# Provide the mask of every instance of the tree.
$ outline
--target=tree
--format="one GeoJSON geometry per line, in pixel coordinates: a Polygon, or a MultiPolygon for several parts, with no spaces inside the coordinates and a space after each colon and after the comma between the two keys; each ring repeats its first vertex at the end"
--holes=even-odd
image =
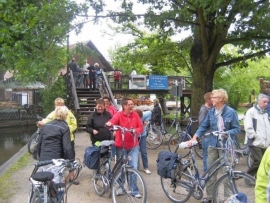
{"type": "Polygon", "coordinates": [[[65,67],[67,59],[66,50],[66,34],[73,29],[80,29],[82,23],[75,21],[78,14],[85,13],[86,9],[85,5],[81,4],[77,4],[73,1],[65,0],[11,0],[7,1],[0,1],[0,46],[1,62],[0,69],[13,71],[16,79],[25,82],[38,80],[46,83],[47,78],[55,77],[58,72],[61,68],[65,67]]]}
{"type": "MultiPolygon", "coordinates": [[[[185,30],[190,30],[190,36],[192,40],[189,53],[192,71],[193,85],[192,89],[191,112],[192,115],[197,115],[201,104],[203,100],[204,93],[212,90],[214,74],[221,67],[228,66],[237,63],[245,64],[246,59],[261,57],[269,52],[270,26],[269,5],[269,1],[263,0],[256,1],[244,0],[196,0],[192,1],[184,0],[138,0],[136,4],[131,0],[116,0],[120,5],[122,9],[112,10],[108,10],[103,0],[89,0],[90,4],[96,11],[96,18],[101,17],[109,17],[115,22],[121,24],[127,22],[140,23],[151,30],[160,29],[160,36],[172,36],[178,34],[185,30]],[[220,52],[226,44],[231,44],[238,47],[239,52],[237,57],[220,52]],[[143,4],[147,7],[146,12],[141,14],[134,14],[133,7],[139,4],[143,4]]],[[[183,39],[180,43],[185,42],[183,39]]]]}

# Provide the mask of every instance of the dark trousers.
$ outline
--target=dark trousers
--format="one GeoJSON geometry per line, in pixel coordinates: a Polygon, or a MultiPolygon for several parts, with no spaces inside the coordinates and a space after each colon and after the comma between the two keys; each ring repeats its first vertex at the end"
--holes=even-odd
{"type": "Polygon", "coordinates": [[[117,89],[121,88],[120,80],[114,80],[114,88],[119,88],[117,89]]]}
{"type": "Polygon", "coordinates": [[[90,80],[89,84],[90,90],[96,90],[96,78],[94,77],[95,78],[89,77],[89,82],[90,80]]]}
{"type": "Polygon", "coordinates": [[[251,164],[251,166],[247,171],[247,173],[253,176],[256,175],[258,169],[260,164],[260,162],[263,156],[265,151],[267,150],[259,147],[253,146],[249,146],[250,151],[251,155],[251,157],[253,161],[251,164]]]}

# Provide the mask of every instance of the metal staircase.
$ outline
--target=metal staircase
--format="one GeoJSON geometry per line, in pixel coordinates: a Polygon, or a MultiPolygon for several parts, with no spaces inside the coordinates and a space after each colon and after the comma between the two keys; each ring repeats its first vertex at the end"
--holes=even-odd
{"type": "Polygon", "coordinates": [[[68,76],[69,81],[67,87],[69,91],[69,95],[71,95],[71,98],[69,98],[70,102],[69,106],[73,111],[77,119],[78,130],[81,131],[86,129],[86,125],[89,115],[94,111],[96,104],[96,99],[98,99],[104,96],[104,94],[108,95],[111,99],[113,105],[117,108],[111,89],[106,77],[105,73],[103,71],[99,79],[98,81],[97,79],[97,84],[98,90],[94,91],[90,91],[90,89],[88,88],[76,88],[75,85],[72,71],[71,70],[68,76]]]}

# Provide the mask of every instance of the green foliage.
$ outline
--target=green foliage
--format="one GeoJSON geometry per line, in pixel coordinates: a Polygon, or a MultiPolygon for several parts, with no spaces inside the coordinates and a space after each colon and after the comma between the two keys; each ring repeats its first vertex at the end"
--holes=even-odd
{"type": "Polygon", "coordinates": [[[66,65],[67,58],[66,51],[66,34],[71,30],[77,28],[71,24],[79,13],[84,13],[86,7],[69,0],[41,0],[37,1],[31,0],[23,0],[19,1],[15,0],[10,0],[7,2],[4,1],[0,2],[0,45],[1,63],[1,67],[10,70],[14,70],[14,75],[18,80],[26,82],[38,80],[43,82],[48,83],[47,78],[51,79],[57,76],[58,71],[66,65]]]}
{"type": "MultiPolygon", "coordinates": [[[[193,78],[191,109],[191,116],[197,115],[205,92],[211,91],[213,87],[213,81],[215,73],[219,68],[231,66],[232,64],[241,63],[242,67],[248,66],[245,62],[249,59],[257,59],[264,56],[270,51],[270,46],[269,42],[270,36],[270,16],[268,15],[270,11],[269,1],[256,1],[244,0],[240,1],[228,0],[220,0],[170,1],[158,0],[154,1],[146,0],[139,0],[135,2],[131,0],[115,0],[115,4],[119,4],[114,11],[107,7],[106,2],[101,0],[89,0],[91,6],[96,10],[96,19],[100,13],[103,16],[108,16],[115,22],[124,26],[124,28],[129,28],[131,34],[137,37],[139,32],[134,32],[133,26],[142,25],[151,31],[158,33],[158,37],[153,41],[161,47],[166,47],[166,50],[160,50],[158,55],[156,49],[151,49],[151,46],[144,46],[133,51],[133,58],[137,57],[142,59],[147,58],[147,63],[143,59],[140,67],[146,66],[150,66],[154,72],[164,73],[170,66],[167,62],[181,64],[181,55],[175,58],[169,58],[175,55],[171,53],[176,50],[180,53],[189,53],[184,62],[186,66],[190,65],[189,71],[193,78]],[[225,45],[231,45],[236,47],[237,54],[230,54],[230,52],[220,52],[225,45]],[[170,43],[170,36],[178,36],[183,40],[170,43]],[[134,6],[142,9],[139,10],[145,13],[136,14],[134,6]],[[150,58],[146,53],[146,49],[153,50],[150,58]],[[189,30],[189,34],[185,36],[182,35],[185,30],[189,30]],[[186,44],[186,39],[190,42],[186,44]],[[165,60],[167,56],[170,60],[165,60]]],[[[232,94],[239,94],[238,86],[232,91],[232,94]]],[[[233,97],[235,101],[240,100],[243,95],[233,97]]],[[[123,51],[129,51],[132,47],[128,47],[123,51]]],[[[131,63],[136,68],[136,63],[124,60],[131,63]]],[[[172,65],[176,68],[185,66],[177,65],[172,65]]],[[[119,57],[118,61],[123,60],[119,57]]]]}
{"type": "Polygon", "coordinates": [[[263,78],[268,75],[270,75],[269,65],[270,61],[269,57],[266,58],[259,61],[247,61],[247,67],[243,68],[240,66],[236,65],[233,67],[223,67],[218,70],[215,75],[214,82],[214,88],[222,88],[227,90],[229,99],[229,105],[236,109],[237,109],[240,103],[248,103],[251,92],[254,90],[256,96],[259,94],[260,90],[259,82],[259,78],[263,78]]]}
{"type": "Polygon", "coordinates": [[[52,111],[54,110],[54,100],[59,97],[66,98],[66,85],[65,78],[63,77],[59,77],[55,82],[52,87],[49,87],[44,90],[42,94],[42,104],[41,104],[45,112],[45,115],[47,115],[52,111]]]}
{"type": "Polygon", "coordinates": [[[80,67],[81,67],[85,64],[85,60],[88,58],[90,57],[88,56],[96,57],[98,56],[98,52],[97,54],[96,52],[92,50],[87,46],[82,43],[77,43],[74,49],[71,50],[71,54],[72,56],[76,56],[78,57],[78,61],[77,62],[80,67]]]}

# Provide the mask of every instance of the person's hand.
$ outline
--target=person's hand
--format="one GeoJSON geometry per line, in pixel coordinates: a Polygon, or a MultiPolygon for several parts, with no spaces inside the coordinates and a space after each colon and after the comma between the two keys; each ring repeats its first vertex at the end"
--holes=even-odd
{"type": "Polygon", "coordinates": [[[191,147],[192,146],[192,142],[195,141],[197,141],[197,136],[193,135],[195,136],[191,137],[193,138],[188,141],[187,142],[188,146],[191,147]]]}
{"type": "Polygon", "coordinates": [[[148,121],[144,121],[144,126],[147,126],[149,122],[148,121]]]}
{"type": "Polygon", "coordinates": [[[41,127],[45,124],[41,121],[38,121],[37,124],[38,127],[41,127]]]}
{"type": "Polygon", "coordinates": [[[113,137],[117,136],[116,135],[116,131],[113,132],[113,137]]]}
{"type": "Polygon", "coordinates": [[[93,130],[93,134],[97,134],[99,132],[97,130],[93,130]]]}
{"type": "Polygon", "coordinates": [[[109,126],[108,127],[112,126],[112,123],[111,122],[107,122],[106,124],[105,122],[105,126],[109,126]]]}

